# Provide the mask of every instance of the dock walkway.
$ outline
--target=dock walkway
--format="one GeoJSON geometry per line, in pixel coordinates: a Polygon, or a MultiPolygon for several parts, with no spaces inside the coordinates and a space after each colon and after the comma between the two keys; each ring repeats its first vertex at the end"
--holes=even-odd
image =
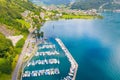
{"type": "Polygon", "coordinates": [[[71,63],[70,74],[72,73],[73,75],[72,80],[75,80],[76,78],[76,77],[78,66],[77,62],[76,62],[72,56],[63,43],[59,38],[54,39],[56,40],[62,49],[64,51],[70,62],[71,63]]]}

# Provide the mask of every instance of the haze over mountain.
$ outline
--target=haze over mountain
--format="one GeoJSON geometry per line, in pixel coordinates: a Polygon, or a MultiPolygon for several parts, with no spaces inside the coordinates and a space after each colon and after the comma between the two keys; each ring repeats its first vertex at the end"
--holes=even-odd
{"type": "Polygon", "coordinates": [[[101,8],[108,9],[120,9],[120,0],[29,0],[32,2],[37,5],[44,5],[42,4],[49,5],[67,5],[71,3],[74,3],[71,5],[71,9],[80,9],[84,10],[93,9],[97,9],[101,8]]]}
{"type": "Polygon", "coordinates": [[[120,9],[120,3],[119,5],[120,1],[120,0],[75,0],[77,1],[73,4],[71,8],[74,9],[84,9],[82,10],[91,9],[99,9],[101,7],[105,9],[120,9]]]}
{"type": "Polygon", "coordinates": [[[53,5],[51,4],[58,5],[65,4],[63,5],[70,4],[68,3],[75,1],[73,0],[28,0],[38,5],[40,4],[53,5]]]}

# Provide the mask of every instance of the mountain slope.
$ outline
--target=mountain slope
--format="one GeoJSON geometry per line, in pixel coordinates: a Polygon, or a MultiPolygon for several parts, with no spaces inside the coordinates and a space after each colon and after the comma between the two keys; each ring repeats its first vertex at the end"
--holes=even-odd
{"type": "Polygon", "coordinates": [[[99,7],[103,4],[113,2],[113,0],[75,0],[77,1],[73,4],[71,8],[74,9],[81,9],[85,10],[90,9],[99,9],[99,7]]]}
{"type": "Polygon", "coordinates": [[[34,7],[34,5],[30,2],[19,0],[0,0],[0,24],[4,24],[5,25],[9,27],[7,28],[17,31],[24,33],[22,32],[28,33],[28,29],[26,25],[22,25],[22,22],[21,24],[18,20],[17,22],[18,19],[21,20],[25,21],[22,16],[21,13],[22,13],[26,10],[28,10],[34,12],[35,14],[39,14],[41,10],[42,9],[36,9],[38,8],[34,7]]]}
{"type": "Polygon", "coordinates": [[[16,55],[17,57],[20,53],[24,44],[25,40],[25,38],[29,32],[28,31],[28,27],[29,29],[28,25],[24,25],[26,24],[26,22],[25,18],[20,14],[26,11],[30,11],[32,13],[33,17],[34,20],[34,16],[39,15],[41,10],[43,9],[39,8],[36,8],[32,3],[27,1],[28,0],[0,0],[0,80],[11,80],[10,77],[11,79],[11,74],[17,61],[16,55]],[[11,41],[4,36],[7,36],[11,34],[12,35],[17,35],[15,34],[20,35],[18,34],[24,35],[24,38],[23,38],[19,41],[18,42],[16,45],[17,46],[13,46],[11,41]],[[22,23],[24,22],[25,24],[22,23]],[[8,78],[9,76],[9,79],[8,78]]]}

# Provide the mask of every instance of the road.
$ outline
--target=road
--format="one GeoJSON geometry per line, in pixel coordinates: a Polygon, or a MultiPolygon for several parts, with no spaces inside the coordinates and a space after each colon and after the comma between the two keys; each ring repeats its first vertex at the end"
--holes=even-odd
{"type": "Polygon", "coordinates": [[[23,59],[25,55],[27,49],[27,45],[28,45],[30,38],[31,40],[32,34],[32,33],[34,30],[30,33],[29,34],[26,40],[21,53],[20,55],[17,63],[12,75],[12,80],[17,80],[19,73],[19,71],[22,65],[23,59]]]}

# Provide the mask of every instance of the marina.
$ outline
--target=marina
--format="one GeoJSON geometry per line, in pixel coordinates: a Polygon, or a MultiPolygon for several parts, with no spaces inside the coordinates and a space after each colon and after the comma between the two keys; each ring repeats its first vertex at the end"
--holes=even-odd
{"type": "Polygon", "coordinates": [[[44,77],[44,80],[46,79],[46,77],[52,78],[49,80],[56,80],[56,78],[53,77],[57,77],[57,79],[58,80],[75,80],[75,78],[77,71],[78,66],[74,59],[73,58],[70,54],[66,47],[64,46],[63,45],[62,41],[59,40],[61,39],[55,38],[57,39],[53,39],[47,42],[48,41],[44,41],[44,42],[39,44],[38,46],[38,50],[37,50],[32,58],[26,63],[22,73],[22,77],[21,80],[29,80],[27,79],[31,80],[35,79],[38,80],[42,80],[44,77]],[[67,66],[64,65],[68,64],[67,65],[67,66]],[[62,47],[61,45],[62,43],[62,47]],[[66,67],[68,68],[65,68],[66,67]]]}

